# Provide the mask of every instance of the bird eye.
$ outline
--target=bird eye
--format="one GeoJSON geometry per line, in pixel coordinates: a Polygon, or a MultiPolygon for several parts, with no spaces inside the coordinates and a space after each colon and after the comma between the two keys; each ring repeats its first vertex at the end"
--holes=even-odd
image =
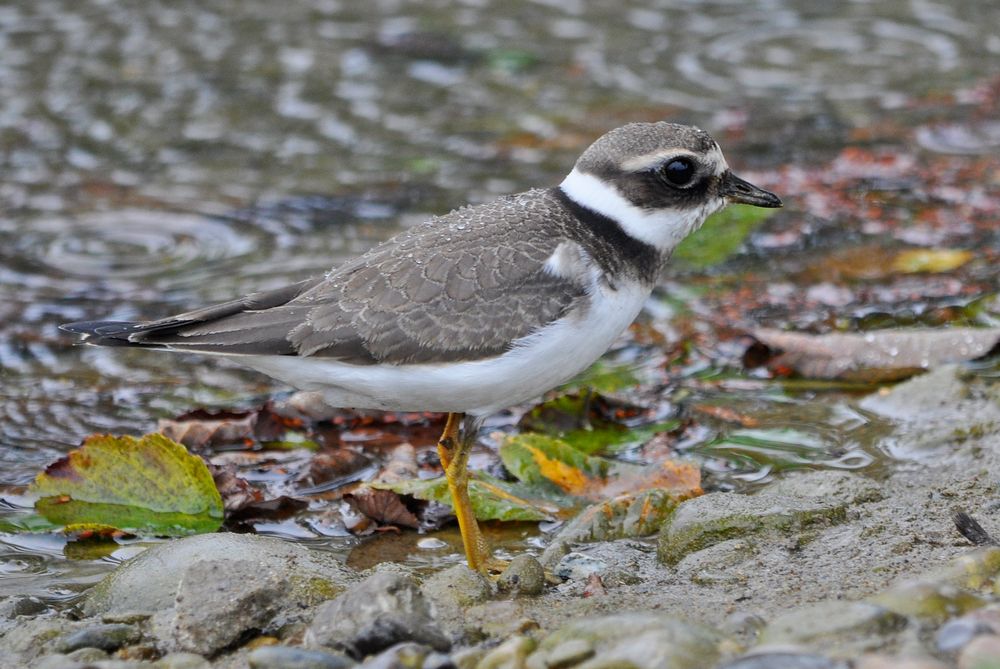
{"type": "Polygon", "coordinates": [[[695,174],[695,166],[692,160],[682,157],[669,160],[661,169],[662,176],[670,185],[678,187],[686,186],[690,184],[695,174]]]}

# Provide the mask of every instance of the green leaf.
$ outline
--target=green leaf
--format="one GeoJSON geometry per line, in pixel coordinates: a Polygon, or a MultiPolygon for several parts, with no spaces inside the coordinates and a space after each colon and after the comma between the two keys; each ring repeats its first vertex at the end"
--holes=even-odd
{"type": "Polygon", "coordinates": [[[751,231],[772,214],[776,210],[745,205],[733,205],[709,217],[700,230],[687,237],[674,251],[673,258],[695,268],[704,268],[719,264],[739,249],[743,241],[751,231]]]}
{"type": "Polygon", "coordinates": [[[569,387],[585,387],[601,393],[613,393],[627,388],[631,388],[639,384],[641,379],[635,373],[637,365],[631,364],[613,364],[603,360],[598,360],[589,368],[565,385],[569,387]]]}
{"type": "Polygon", "coordinates": [[[34,507],[48,520],[63,526],[68,532],[119,530],[142,535],[175,536],[214,531],[221,525],[224,512],[221,497],[205,464],[199,457],[192,455],[181,445],[160,434],[148,434],[139,439],[128,436],[95,435],[87,438],[82,446],[51,465],[35,479],[28,491],[40,496],[34,507]]]}
{"type": "MultiPolygon", "coordinates": [[[[482,472],[470,472],[469,494],[472,507],[476,517],[481,520],[522,521],[535,521],[550,520],[563,510],[560,506],[549,501],[527,496],[520,486],[497,479],[482,472]]],[[[452,506],[452,502],[446,480],[443,476],[431,479],[408,479],[389,483],[375,482],[367,484],[374,488],[390,490],[402,495],[409,495],[418,499],[436,502],[452,506]]]]}

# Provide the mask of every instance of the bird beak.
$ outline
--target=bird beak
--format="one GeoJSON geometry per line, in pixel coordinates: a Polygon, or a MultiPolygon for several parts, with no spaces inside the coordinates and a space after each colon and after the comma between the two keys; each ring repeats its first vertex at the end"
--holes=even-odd
{"type": "Polygon", "coordinates": [[[769,208],[775,208],[783,206],[780,198],[771,192],[762,189],[736,176],[730,171],[726,171],[722,177],[720,193],[730,203],[737,203],[769,208]]]}

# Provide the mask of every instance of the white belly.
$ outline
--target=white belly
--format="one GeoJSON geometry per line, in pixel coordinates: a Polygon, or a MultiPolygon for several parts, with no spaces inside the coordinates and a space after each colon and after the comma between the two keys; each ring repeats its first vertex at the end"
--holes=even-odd
{"type": "Polygon", "coordinates": [[[491,413],[533,398],[581,373],[600,357],[638,314],[651,290],[638,284],[627,284],[612,292],[605,287],[594,290],[590,308],[582,313],[574,313],[534,334],[519,340],[511,350],[498,357],[468,362],[440,364],[384,365],[352,365],[328,359],[290,356],[231,356],[234,360],[300,389],[321,392],[326,402],[337,407],[407,411],[465,412],[479,415],[491,413]]]}

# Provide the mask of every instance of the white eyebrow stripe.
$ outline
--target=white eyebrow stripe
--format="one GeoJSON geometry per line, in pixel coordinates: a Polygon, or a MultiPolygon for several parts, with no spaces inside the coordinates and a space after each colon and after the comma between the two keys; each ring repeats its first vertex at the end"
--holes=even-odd
{"type": "Polygon", "coordinates": [[[637,172],[653,168],[661,164],[668,158],[683,156],[688,156],[696,159],[698,155],[691,151],[682,149],[663,149],[650,153],[632,157],[624,161],[621,165],[622,171],[633,172],[637,172]]]}

